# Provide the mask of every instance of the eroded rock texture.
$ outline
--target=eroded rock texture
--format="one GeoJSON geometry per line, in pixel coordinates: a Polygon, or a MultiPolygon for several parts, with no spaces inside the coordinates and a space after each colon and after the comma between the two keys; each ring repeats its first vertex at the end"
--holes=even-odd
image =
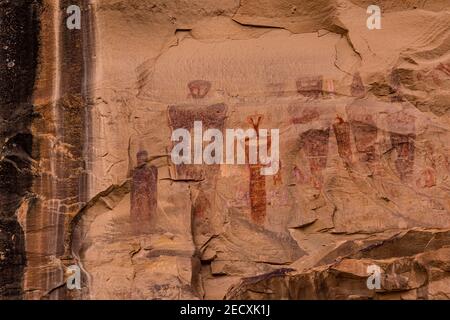
{"type": "MultiPolygon", "coordinates": [[[[450,294],[450,108],[450,7],[447,0],[370,1],[356,0],[279,1],[275,0],[172,0],[54,0],[28,1],[1,2],[0,55],[1,116],[0,139],[0,298],[53,299],[447,299],[450,294]],[[279,170],[275,175],[261,175],[262,164],[175,164],[169,156],[174,145],[170,135],[179,128],[194,132],[194,121],[202,121],[203,130],[214,129],[225,135],[227,129],[280,129],[279,170]],[[378,4],[383,12],[381,30],[367,29],[367,5],[378,4]],[[82,290],[68,290],[65,283],[71,264],[80,267],[82,290]],[[81,30],[66,28],[68,5],[81,7],[81,30]],[[367,267],[374,265],[381,267],[381,288],[374,290],[367,288],[367,267]]],[[[246,158],[250,158],[248,140],[244,141],[246,158]]]]}
{"type": "Polygon", "coordinates": [[[34,117],[32,98],[36,69],[38,49],[37,42],[39,30],[38,5],[37,1],[2,1],[0,5],[0,62],[0,155],[0,299],[19,299],[23,297],[23,277],[26,260],[23,224],[20,224],[21,204],[29,198],[32,181],[32,149],[33,139],[30,127],[34,117]]]}

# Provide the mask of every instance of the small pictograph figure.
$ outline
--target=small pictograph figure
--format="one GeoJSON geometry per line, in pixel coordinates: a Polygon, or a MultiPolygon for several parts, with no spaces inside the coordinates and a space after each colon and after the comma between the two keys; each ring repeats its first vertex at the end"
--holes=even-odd
{"type": "Polygon", "coordinates": [[[157,189],[158,171],[156,167],[148,165],[148,151],[142,150],[137,153],[137,165],[133,171],[131,189],[131,219],[135,232],[141,232],[148,231],[149,222],[155,215],[157,207],[157,189]]]}

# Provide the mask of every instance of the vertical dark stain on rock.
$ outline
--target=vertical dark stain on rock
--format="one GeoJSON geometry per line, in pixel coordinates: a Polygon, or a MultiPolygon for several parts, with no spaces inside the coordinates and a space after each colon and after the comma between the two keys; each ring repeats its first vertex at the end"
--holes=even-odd
{"type": "Polygon", "coordinates": [[[31,164],[32,142],[33,138],[30,129],[33,116],[32,97],[37,66],[40,1],[25,0],[19,1],[0,1],[0,139],[0,267],[0,300],[7,299],[21,299],[23,295],[23,278],[26,261],[24,231],[18,220],[16,212],[31,190],[32,178],[31,164]]]}
{"type": "Polygon", "coordinates": [[[391,101],[394,102],[400,102],[404,100],[401,91],[402,84],[401,81],[401,74],[402,70],[397,69],[393,69],[389,76],[389,78],[391,101]]]}
{"type": "Polygon", "coordinates": [[[263,166],[259,164],[254,165],[249,165],[250,175],[250,181],[249,185],[250,191],[251,217],[254,222],[258,224],[263,225],[265,221],[267,205],[266,207],[266,177],[259,172],[263,166]]]}
{"type": "Polygon", "coordinates": [[[211,189],[213,184],[207,185],[201,185],[198,190],[198,194],[192,204],[191,211],[191,218],[193,239],[197,246],[202,246],[201,237],[203,235],[210,235],[212,227],[212,217],[214,208],[212,206],[208,193],[211,189]]]}
{"type": "Polygon", "coordinates": [[[330,129],[328,128],[326,129],[311,129],[301,134],[300,139],[300,148],[304,151],[305,155],[309,162],[310,166],[310,170],[312,178],[312,183],[316,188],[321,189],[323,180],[322,174],[322,170],[326,168],[327,161],[328,157],[329,141],[329,135],[330,129]]]}
{"type": "Polygon", "coordinates": [[[351,94],[354,98],[355,97],[361,98],[365,96],[366,92],[362,79],[358,71],[353,76],[353,80],[351,86],[351,94]]]}

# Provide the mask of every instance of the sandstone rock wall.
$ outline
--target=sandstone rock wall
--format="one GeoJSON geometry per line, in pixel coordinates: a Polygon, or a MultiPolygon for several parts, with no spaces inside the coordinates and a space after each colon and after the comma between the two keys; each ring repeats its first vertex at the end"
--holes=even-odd
{"type": "MultiPolygon", "coordinates": [[[[383,13],[381,30],[369,30],[366,25],[368,0],[275,1],[269,0],[183,1],[144,0],[44,1],[33,4],[40,22],[38,65],[32,103],[36,118],[19,120],[32,141],[33,178],[19,195],[1,200],[12,204],[9,215],[15,227],[9,230],[19,239],[17,265],[8,260],[4,265],[13,270],[24,268],[22,277],[6,278],[17,287],[15,295],[31,299],[329,299],[448,298],[448,274],[450,215],[450,117],[450,6],[443,0],[378,1],[383,13]],[[262,164],[175,165],[170,157],[172,132],[180,128],[193,131],[194,121],[202,121],[203,129],[280,129],[280,169],[274,176],[261,175],[262,164]],[[65,29],[66,7],[75,3],[82,8],[82,30],[65,29]],[[67,267],[76,264],[82,269],[82,290],[68,291],[65,285],[67,267]],[[367,266],[376,264],[383,270],[382,290],[367,289],[367,266]]],[[[20,102],[13,100],[10,108],[17,111],[20,102]]]]}
{"type": "Polygon", "coordinates": [[[32,103],[33,86],[35,80],[38,51],[39,19],[38,4],[32,1],[8,1],[0,3],[0,59],[1,63],[0,70],[0,299],[19,299],[23,297],[23,275],[26,262],[24,231],[20,218],[22,213],[21,204],[29,198],[33,178],[32,169],[33,161],[31,157],[33,138],[30,127],[34,117],[34,109],[32,103]]]}

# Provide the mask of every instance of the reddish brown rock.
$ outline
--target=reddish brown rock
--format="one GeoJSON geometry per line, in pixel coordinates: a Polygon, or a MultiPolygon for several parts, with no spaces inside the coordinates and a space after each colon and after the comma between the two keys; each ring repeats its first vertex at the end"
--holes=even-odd
{"type": "Polygon", "coordinates": [[[204,98],[208,93],[211,87],[211,83],[207,81],[203,80],[196,80],[189,83],[188,86],[189,89],[192,97],[196,99],[204,98]]]}
{"type": "Polygon", "coordinates": [[[342,159],[347,163],[350,163],[352,160],[352,155],[350,135],[350,123],[346,122],[341,118],[337,118],[336,122],[333,127],[337,142],[339,154],[342,159]]]}
{"type": "MultiPolygon", "coordinates": [[[[450,161],[448,31],[450,27],[445,0],[381,1],[383,28],[369,31],[366,25],[368,0],[275,1],[271,0],[175,1],[45,0],[5,2],[0,8],[3,23],[0,27],[0,254],[0,299],[374,299],[448,299],[450,204],[448,200],[450,161]],[[183,127],[192,133],[195,121],[201,121],[203,129],[256,129],[279,130],[279,170],[271,176],[261,175],[264,163],[176,164],[171,160],[172,132],[183,127]],[[67,6],[81,6],[81,30],[65,28],[67,6]],[[81,290],[71,290],[64,284],[72,267],[80,267],[81,290]],[[380,289],[368,288],[368,267],[381,270],[380,289]]],[[[275,145],[274,134],[267,141],[269,149],[275,145]]],[[[248,160],[248,140],[243,142],[248,160]]]]}
{"type": "Polygon", "coordinates": [[[146,232],[145,227],[150,225],[152,217],[156,214],[157,202],[157,188],[158,172],[156,166],[147,166],[148,156],[148,152],[144,150],[137,153],[137,166],[134,170],[132,175],[131,194],[131,219],[137,232],[146,232]]]}
{"type": "Polygon", "coordinates": [[[319,98],[322,94],[323,84],[323,80],[321,76],[317,77],[306,77],[298,79],[296,83],[297,85],[297,91],[302,95],[309,98],[315,98],[315,99],[319,98]]]}
{"type": "Polygon", "coordinates": [[[326,168],[328,156],[329,134],[329,129],[325,130],[310,130],[302,134],[300,139],[301,139],[300,145],[306,156],[309,162],[309,167],[312,177],[312,183],[316,188],[320,188],[322,184],[323,179],[322,174],[322,170],[326,168]]]}

